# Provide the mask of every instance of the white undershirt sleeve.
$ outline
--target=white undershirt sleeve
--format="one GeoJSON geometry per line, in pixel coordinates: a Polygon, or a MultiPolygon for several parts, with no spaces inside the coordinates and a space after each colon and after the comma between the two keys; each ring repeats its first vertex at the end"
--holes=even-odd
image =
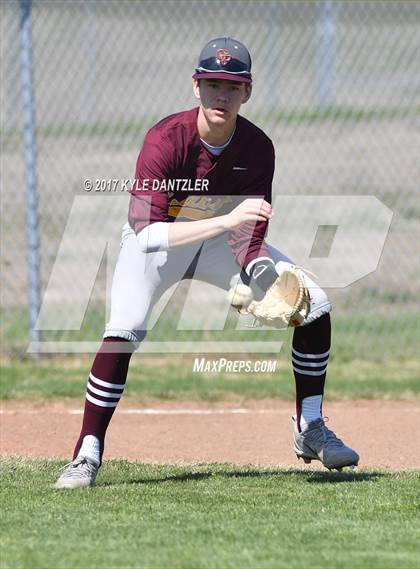
{"type": "Polygon", "coordinates": [[[136,236],[142,251],[146,253],[161,251],[167,251],[169,248],[169,222],[155,222],[141,230],[136,236]]]}

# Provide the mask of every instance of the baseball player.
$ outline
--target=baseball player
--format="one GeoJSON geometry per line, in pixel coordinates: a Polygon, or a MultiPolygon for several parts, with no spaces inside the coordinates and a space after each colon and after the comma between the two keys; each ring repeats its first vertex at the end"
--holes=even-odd
{"type": "MultiPolygon", "coordinates": [[[[147,321],[154,304],[170,286],[183,279],[197,278],[227,290],[236,283],[243,282],[251,287],[257,300],[268,294],[283,271],[295,268],[291,260],[264,240],[268,224],[273,215],[271,199],[275,157],[272,142],[262,130],[237,113],[249,99],[252,91],[251,60],[249,52],[241,42],[228,37],[212,39],[202,50],[193,79],[193,90],[200,106],[165,118],[148,131],[137,161],[135,183],[131,191],[128,222],[123,228],[120,253],[113,278],[110,319],[106,326],[103,342],[94,360],[87,386],[83,423],[72,461],[65,466],[56,484],[55,488],[79,488],[93,485],[102,460],[106,430],[124,390],[131,355],[146,336],[147,321]]],[[[331,336],[330,314],[331,305],[324,291],[299,268],[299,272],[309,293],[310,305],[302,322],[293,328],[292,364],[296,387],[296,414],[293,418],[294,450],[306,463],[318,459],[329,469],[358,465],[359,455],[342,442],[325,424],[321,413],[331,336]]]]}

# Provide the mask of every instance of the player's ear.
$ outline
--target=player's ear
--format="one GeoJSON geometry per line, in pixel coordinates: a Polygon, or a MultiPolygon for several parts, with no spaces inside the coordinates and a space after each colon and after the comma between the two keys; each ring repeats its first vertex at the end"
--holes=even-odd
{"type": "Polygon", "coordinates": [[[250,98],[252,93],[252,83],[244,83],[245,88],[245,92],[244,97],[242,104],[247,102],[250,98]]]}
{"type": "Polygon", "coordinates": [[[194,94],[197,99],[200,99],[200,95],[199,80],[193,78],[193,90],[194,94]]]}

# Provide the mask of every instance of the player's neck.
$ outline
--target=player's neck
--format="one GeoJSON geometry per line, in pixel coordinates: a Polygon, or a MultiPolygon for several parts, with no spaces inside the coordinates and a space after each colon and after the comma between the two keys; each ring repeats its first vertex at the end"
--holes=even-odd
{"type": "Polygon", "coordinates": [[[197,126],[200,138],[208,144],[212,146],[221,146],[227,142],[231,138],[236,126],[236,119],[232,123],[231,121],[222,125],[215,125],[208,122],[200,107],[197,119],[197,126]]]}

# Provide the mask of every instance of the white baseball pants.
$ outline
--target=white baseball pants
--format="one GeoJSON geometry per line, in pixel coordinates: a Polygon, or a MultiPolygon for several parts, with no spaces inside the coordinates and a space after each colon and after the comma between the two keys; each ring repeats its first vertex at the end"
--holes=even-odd
{"type": "MultiPolygon", "coordinates": [[[[120,337],[135,343],[141,342],[146,336],[147,322],[154,305],[168,288],[186,277],[201,280],[227,290],[239,280],[240,269],[227,242],[229,234],[225,233],[211,239],[167,251],[148,253],[142,252],[135,234],[127,222],[123,228],[120,252],[114,274],[111,295],[111,309],[110,320],[106,325],[104,337],[120,337]],[[202,245],[202,250],[197,258],[196,256],[202,245]]],[[[326,294],[314,281],[304,274],[305,281],[311,297],[311,310],[303,325],[307,324],[331,310],[331,304],[326,294]]],[[[279,273],[286,265],[293,265],[291,260],[272,246],[268,245],[269,251],[279,273]]]]}

